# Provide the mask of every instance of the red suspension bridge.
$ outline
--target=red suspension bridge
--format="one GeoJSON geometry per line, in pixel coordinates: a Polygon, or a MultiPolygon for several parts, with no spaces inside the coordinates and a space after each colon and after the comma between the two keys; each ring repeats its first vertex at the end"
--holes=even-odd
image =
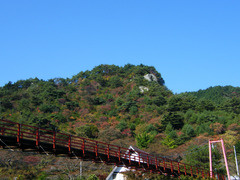
{"type": "MultiPolygon", "coordinates": [[[[10,147],[17,147],[23,150],[29,150],[50,153],[57,155],[64,154],[70,157],[77,157],[81,158],[85,160],[91,160],[97,162],[103,162],[107,164],[124,165],[129,168],[139,170],[149,171],[149,172],[162,174],[170,176],[178,177],[181,175],[206,178],[210,177],[210,171],[206,170],[206,169],[193,166],[175,161],[162,157],[156,157],[150,154],[141,151],[137,152],[137,156],[132,154],[131,150],[121,147],[89,139],[58,132],[45,129],[28,125],[1,119],[0,122],[0,144],[3,148],[10,147]]],[[[214,178],[222,180],[226,178],[223,175],[211,172],[214,178]]]]}

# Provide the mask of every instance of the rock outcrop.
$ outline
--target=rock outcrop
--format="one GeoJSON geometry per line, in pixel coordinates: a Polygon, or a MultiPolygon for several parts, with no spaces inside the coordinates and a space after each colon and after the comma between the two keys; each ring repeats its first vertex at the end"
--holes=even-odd
{"type": "Polygon", "coordinates": [[[157,83],[157,77],[155,75],[151,74],[147,74],[143,77],[147,80],[150,81],[156,81],[157,83]]]}

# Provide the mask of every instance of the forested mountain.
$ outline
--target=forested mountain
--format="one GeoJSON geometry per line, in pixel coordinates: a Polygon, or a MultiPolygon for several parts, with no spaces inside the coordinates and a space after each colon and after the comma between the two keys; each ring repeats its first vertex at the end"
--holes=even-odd
{"type": "Polygon", "coordinates": [[[221,87],[223,86],[217,86],[213,87],[210,87],[205,90],[200,90],[196,92],[188,92],[186,93],[192,95],[198,99],[207,99],[212,101],[218,104],[224,103],[225,102],[230,99],[235,97],[239,97],[240,95],[240,87],[227,86],[221,87]]]}
{"type": "MultiPolygon", "coordinates": [[[[136,65],[128,64],[122,67],[111,65],[100,65],[89,71],[81,72],[71,78],[56,78],[45,81],[37,78],[24,80],[20,80],[14,83],[10,82],[4,86],[0,88],[0,99],[1,103],[0,110],[2,118],[18,122],[65,132],[79,136],[91,138],[110,143],[127,147],[130,145],[136,146],[148,152],[174,158],[195,165],[203,165],[208,166],[207,156],[207,152],[203,151],[202,157],[207,157],[201,161],[191,156],[191,153],[185,153],[197,148],[200,149],[206,145],[209,138],[223,138],[227,146],[228,152],[232,152],[231,147],[235,145],[240,149],[239,145],[240,123],[240,88],[228,86],[224,87],[211,87],[206,90],[200,90],[196,92],[183,93],[174,95],[164,84],[164,80],[160,73],[152,66],[136,65]]],[[[216,163],[220,169],[222,168],[220,160],[216,159],[216,163]]]]}

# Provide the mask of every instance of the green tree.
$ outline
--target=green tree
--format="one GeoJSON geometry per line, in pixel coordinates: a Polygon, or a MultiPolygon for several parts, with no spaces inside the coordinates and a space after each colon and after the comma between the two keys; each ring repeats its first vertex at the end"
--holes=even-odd
{"type": "Polygon", "coordinates": [[[130,92],[127,98],[129,101],[135,101],[142,96],[142,94],[139,89],[140,88],[136,88],[131,91],[130,92]]]}
{"type": "Polygon", "coordinates": [[[51,113],[55,111],[59,111],[59,108],[57,106],[50,104],[43,104],[39,107],[40,111],[41,111],[45,113],[51,113]]]}
{"type": "Polygon", "coordinates": [[[170,122],[172,126],[175,129],[181,129],[183,127],[184,123],[183,120],[184,122],[184,117],[179,113],[174,112],[174,113],[171,112],[165,115],[164,116],[162,120],[162,123],[163,127],[167,128],[166,127],[170,122]]]}
{"type": "Polygon", "coordinates": [[[103,87],[105,87],[107,85],[107,81],[100,75],[99,74],[96,78],[96,81],[103,87]]]}
{"type": "Polygon", "coordinates": [[[67,102],[65,103],[67,107],[69,110],[73,110],[77,107],[79,107],[79,103],[74,101],[69,101],[71,102],[67,102]]]}
{"type": "MultiPolygon", "coordinates": [[[[209,168],[209,152],[208,145],[200,146],[192,145],[186,150],[188,151],[184,153],[186,154],[183,160],[184,162],[189,164],[193,166],[200,167],[204,167],[209,168]]],[[[219,149],[216,148],[212,149],[213,165],[214,170],[215,168],[222,171],[221,166],[221,153],[217,150],[219,149]]]]}
{"type": "Polygon", "coordinates": [[[237,114],[240,114],[240,97],[236,98],[238,97],[235,97],[227,101],[224,105],[224,109],[226,109],[226,111],[231,112],[233,112],[237,114]]]}
{"type": "Polygon", "coordinates": [[[203,134],[204,133],[208,133],[209,135],[213,135],[213,132],[211,128],[210,129],[210,124],[212,123],[208,122],[206,123],[204,123],[198,126],[197,126],[195,131],[197,135],[203,134]]]}
{"type": "Polygon", "coordinates": [[[164,139],[162,142],[162,144],[167,146],[171,149],[173,149],[177,147],[176,140],[175,140],[169,136],[168,136],[165,138],[164,139]]]}
{"type": "Polygon", "coordinates": [[[173,129],[174,130],[171,123],[169,122],[167,125],[165,130],[166,134],[170,133],[173,129]]]}
{"type": "Polygon", "coordinates": [[[87,180],[99,180],[99,178],[94,174],[92,174],[88,176],[87,180]]]}
{"type": "Polygon", "coordinates": [[[198,103],[196,109],[201,112],[205,111],[205,110],[209,111],[213,111],[215,108],[215,106],[212,101],[204,99],[201,99],[198,103]]]}
{"type": "Polygon", "coordinates": [[[152,101],[155,105],[160,106],[161,106],[167,103],[166,102],[166,101],[164,97],[160,95],[158,96],[153,98],[152,101]]]}
{"type": "Polygon", "coordinates": [[[93,105],[100,105],[105,103],[106,101],[101,97],[96,97],[98,96],[94,97],[92,101],[93,101],[93,105]]]}
{"type": "Polygon", "coordinates": [[[131,106],[129,110],[129,111],[131,115],[135,115],[138,111],[138,110],[137,106],[131,106]]]}
{"type": "Polygon", "coordinates": [[[128,127],[127,122],[123,120],[121,121],[120,122],[116,127],[117,128],[122,132],[124,130],[128,127]]]}
{"type": "Polygon", "coordinates": [[[116,88],[122,86],[123,84],[119,76],[112,76],[109,81],[109,83],[112,88],[116,88]]]}
{"type": "Polygon", "coordinates": [[[185,112],[190,109],[195,109],[196,107],[197,102],[195,98],[191,96],[177,95],[175,95],[171,97],[168,102],[168,110],[172,112],[177,111],[181,111],[185,112]]]}
{"type": "Polygon", "coordinates": [[[182,131],[184,134],[186,136],[190,138],[195,136],[195,132],[193,128],[190,124],[185,124],[182,129],[182,131]]]}
{"type": "Polygon", "coordinates": [[[9,100],[8,98],[3,98],[0,100],[1,102],[1,108],[3,108],[3,110],[10,109],[14,106],[13,105],[9,100]]]}
{"type": "Polygon", "coordinates": [[[31,98],[31,102],[33,105],[34,106],[38,106],[43,103],[42,102],[41,98],[37,95],[33,95],[31,98]]]}
{"type": "Polygon", "coordinates": [[[130,108],[135,106],[136,107],[137,107],[136,102],[132,101],[129,101],[124,103],[117,109],[120,111],[125,112],[129,112],[130,108]]]}
{"type": "Polygon", "coordinates": [[[147,148],[149,143],[151,143],[153,140],[155,136],[150,134],[151,133],[147,133],[145,132],[136,136],[137,146],[141,148],[147,148]]]}
{"type": "Polygon", "coordinates": [[[236,153],[239,154],[240,154],[240,141],[238,141],[235,146],[236,150],[236,153]]]}
{"type": "Polygon", "coordinates": [[[94,125],[85,125],[77,128],[77,133],[79,136],[91,138],[97,138],[98,136],[99,131],[97,127],[94,125]]]}
{"type": "Polygon", "coordinates": [[[30,106],[30,100],[25,98],[24,98],[20,100],[18,105],[18,109],[21,111],[29,111],[31,109],[30,106]]]}
{"type": "Polygon", "coordinates": [[[172,140],[177,140],[178,136],[176,130],[173,130],[168,133],[169,138],[174,139],[172,140]]]}
{"type": "Polygon", "coordinates": [[[151,134],[154,135],[158,134],[158,130],[157,129],[153,124],[149,124],[146,128],[145,130],[146,132],[151,134]]]}

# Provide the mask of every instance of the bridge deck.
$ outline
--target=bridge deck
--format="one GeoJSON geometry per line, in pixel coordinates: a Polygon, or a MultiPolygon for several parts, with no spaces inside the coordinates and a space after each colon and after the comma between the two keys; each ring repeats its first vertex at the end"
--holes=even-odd
{"type": "MultiPolygon", "coordinates": [[[[66,155],[70,157],[77,157],[88,160],[92,160],[96,162],[103,162],[107,164],[125,165],[130,168],[137,169],[154,172],[161,174],[169,175],[177,177],[181,175],[193,176],[194,177],[201,176],[199,177],[207,178],[210,176],[210,172],[206,169],[194,167],[189,165],[171,160],[166,158],[160,157],[155,157],[147,153],[141,152],[137,152],[137,157],[135,154],[134,157],[129,149],[85,138],[74,136],[67,134],[48,130],[41,128],[36,127],[5,120],[0,120],[0,146],[4,147],[6,146],[12,146],[17,147],[23,150],[27,149],[33,151],[45,152],[54,154],[59,155],[59,154],[66,155]]],[[[217,179],[225,179],[224,175],[216,174],[217,179]]]]}

